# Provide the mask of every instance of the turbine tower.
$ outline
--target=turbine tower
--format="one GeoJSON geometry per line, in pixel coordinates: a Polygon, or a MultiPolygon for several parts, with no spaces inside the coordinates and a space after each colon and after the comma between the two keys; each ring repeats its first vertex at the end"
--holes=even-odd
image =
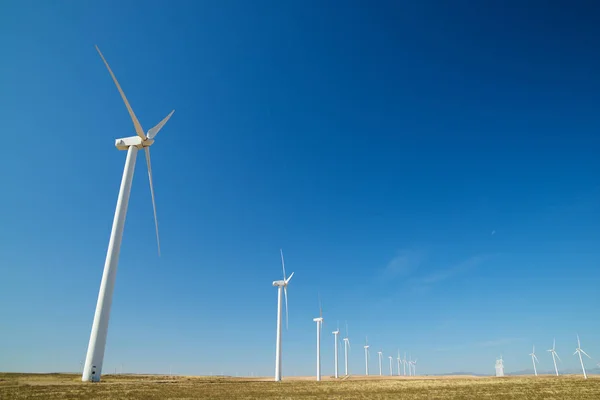
{"type": "Polygon", "coordinates": [[[134,126],[136,136],[117,139],[115,144],[118,150],[126,150],[127,154],[113,221],[97,303],[84,366],[82,376],[82,381],[99,382],[101,376],[114,288],[122,238],[138,150],[144,149],[148,171],[158,249],[158,253],[160,257],[160,244],[159,239],[149,147],[154,143],[154,138],[170,118],[174,111],[170,113],[160,122],[146,133],[144,131],[109,65],[97,45],[96,49],[108,70],[124,102],[134,126]]]}
{"type": "Polygon", "coordinates": [[[399,350],[398,348],[397,364],[398,376],[402,375],[401,374],[401,367],[400,369],[401,359],[399,350]]]}
{"type": "Polygon", "coordinates": [[[406,352],[405,352],[403,360],[403,375],[406,376],[406,367],[407,363],[406,356],[406,352]]]}
{"type": "Polygon", "coordinates": [[[416,376],[416,366],[418,359],[414,359],[416,360],[412,362],[413,376],[416,376]]]}
{"type": "Polygon", "coordinates": [[[322,315],[322,309],[320,299],[319,302],[319,309],[320,315],[318,318],[314,318],[313,321],[316,322],[317,332],[317,372],[316,379],[317,381],[321,381],[321,360],[320,349],[321,333],[323,320],[322,315]]]}
{"type": "Polygon", "coordinates": [[[382,376],[382,351],[378,351],[379,365],[379,375],[382,376]]]}
{"type": "Polygon", "coordinates": [[[547,351],[551,352],[555,369],[556,376],[559,376],[559,372],[558,371],[556,362],[556,358],[560,359],[556,351],[555,350],[555,340],[554,338],[553,344],[553,348],[548,350],[547,351]]]}
{"type": "Polygon", "coordinates": [[[575,353],[573,353],[573,355],[578,354],[582,368],[584,377],[584,379],[587,379],[587,375],[585,369],[583,361],[581,354],[585,354],[588,358],[592,359],[591,358],[583,349],[581,349],[579,336],[577,335],[578,346],[576,349],[575,353]]]}
{"type": "Polygon", "coordinates": [[[365,351],[365,366],[366,376],[368,376],[369,375],[368,360],[369,351],[368,338],[366,337],[364,349],[365,351]]]}
{"type": "Polygon", "coordinates": [[[346,337],[342,340],[344,341],[345,357],[345,375],[347,376],[349,375],[348,360],[348,353],[350,348],[350,344],[348,334],[348,325],[346,321],[346,337]]]}
{"type": "Polygon", "coordinates": [[[393,358],[392,356],[388,356],[389,360],[389,364],[390,376],[393,376],[393,358]]]}
{"type": "Polygon", "coordinates": [[[339,378],[338,367],[338,350],[339,340],[338,336],[340,332],[338,326],[337,330],[332,332],[334,336],[334,375],[336,379],[339,378]]]}
{"type": "Polygon", "coordinates": [[[535,376],[538,376],[536,366],[536,362],[540,363],[535,354],[535,346],[533,346],[533,348],[532,353],[529,354],[532,358],[533,367],[535,376]]]}
{"type": "Polygon", "coordinates": [[[273,282],[273,286],[278,288],[277,324],[276,351],[275,381],[281,381],[282,377],[282,370],[281,366],[282,362],[282,348],[281,346],[282,342],[281,338],[282,330],[282,325],[281,321],[282,317],[282,290],[285,298],[286,320],[286,330],[288,326],[288,310],[287,287],[294,274],[294,271],[287,279],[286,277],[283,253],[281,248],[280,250],[283,273],[283,280],[275,281],[273,282]]]}

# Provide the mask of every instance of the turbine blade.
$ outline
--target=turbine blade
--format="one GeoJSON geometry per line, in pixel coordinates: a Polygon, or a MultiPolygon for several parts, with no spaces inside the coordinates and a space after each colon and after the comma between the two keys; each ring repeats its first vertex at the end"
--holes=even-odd
{"type": "Polygon", "coordinates": [[[535,360],[535,361],[539,363],[539,361],[537,357],[536,355],[535,357],[535,353],[533,356],[535,360]]]}
{"type": "Polygon", "coordinates": [[[171,117],[175,110],[172,110],[167,116],[154,127],[150,129],[147,133],[147,138],[149,139],[153,139],[171,117]]]}
{"type": "Polygon", "coordinates": [[[96,49],[99,54],[108,70],[124,102],[129,113],[131,119],[133,123],[136,133],[142,140],[147,140],[143,130],[128,101],[123,91],[114,74],[106,60],[100,50],[96,44],[96,49]]]}
{"type": "Polygon", "coordinates": [[[553,348],[551,349],[555,350],[555,339],[554,337],[553,344],[553,348]]]}
{"type": "Polygon", "coordinates": [[[558,359],[558,360],[562,362],[562,361],[556,352],[554,352],[554,354],[558,359]]]}
{"type": "Polygon", "coordinates": [[[288,287],[284,286],[285,305],[286,311],[286,331],[288,328],[288,301],[287,292],[287,288],[288,287]]]}
{"type": "Polygon", "coordinates": [[[578,350],[577,350],[572,354],[575,355],[578,353],[578,350]]]}
{"type": "Polygon", "coordinates": [[[582,347],[580,345],[580,339],[577,333],[578,348],[582,347]]]}
{"type": "Polygon", "coordinates": [[[154,215],[156,235],[158,250],[158,254],[160,258],[160,244],[158,226],[155,198],[152,175],[151,163],[150,152],[149,147],[144,147],[145,151],[149,180],[152,203],[154,215]]]}
{"type": "Polygon", "coordinates": [[[286,277],[285,268],[284,259],[282,249],[280,249],[281,259],[282,263],[283,275],[283,280],[286,281],[286,277]]]}
{"type": "Polygon", "coordinates": [[[581,348],[581,352],[589,358],[591,359],[591,357],[582,349],[581,348]]]}
{"type": "Polygon", "coordinates": [[[286,286],[292,278],[292,277],[294,274],[294,272],[292,272],[292,273],[287,279],[286,281],[285,279],[286,286]]]}

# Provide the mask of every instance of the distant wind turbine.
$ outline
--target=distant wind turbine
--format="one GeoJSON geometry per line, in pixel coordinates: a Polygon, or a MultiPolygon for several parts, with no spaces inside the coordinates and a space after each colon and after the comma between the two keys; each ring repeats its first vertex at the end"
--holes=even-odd
{"type": "Polygon", "coordinates": [[[531,356],[533,365],[534,373],[536,377],[537,375],[536,362],[540,363],[535,354],[535,346],[533,346],[533,348],[532,353],[528,354],[531,356]]]}
{"type": "Polygon", "coordinates": [[[587,375],[585,369],[585,368],[581,354],[583,353],[585,355],[589,358],[591,359],[591,357],[582,349],[581,349],[579,336],[577,335],[578,346],[576,349],[575,353],[573,353],[573,355],[578,354],[582,368],[584,377],[584,379],[587,379],[587,375]]]}
{"type": "Polygon", "coordinates": [[[382,351],[378,351],[379,367],[379,375],[382,376],[382,351]]]}
{"type": "MultiPolygon", "coordinates": [[[[95,47],[108,70],[124,102],[134,126],[136,136],[117,139],[114,145],[120,150],[126,150],[127,154],[113,221],[97,303],[82,376],[82,381],[100,382],[106,344],[108,327],[121,245],[135,167],[138,150],[144,149],[145,153],[155,224],[158,253],[160,257],[160,247],[156,209],[149,147],[154,143],[154,138],[173,114],[174,110],[155,126],[145,133],[114,74],[99,48],[95,47]]],[[[141,243],[141,248],[145,250],[145,243],[141,243]]]]}
{"type": "Polygon", "coordinates": [[[393,376],[393,358],[392,356],[388,356],[389,360],[389,364],[390,376],[393,376]]]}
{"type": "Polygon", "coordinates": [[[557,367],[556,360],[556,358],[560,359],[556,351],[555,350],[555,338],[554,340],[552,349],[546,350],[549,352],[551,352],[555,369],[556,376],[560,375],[559,374],[557,367]]]}
{"type": "Polygon", "coordinates": [[[287,287],[294,274],[294,272],[288,277],[286,278],[284,259],[282,249],[280,249],[283,273],[283,280],[274,281],[273,286],[278,288],[278,298],[277,321],[276,353],[276,358],[275,381],[281,381],[282,377],[282,342],[281,338],[282,330],[282,325],[281,321],[282,317],[282,290],[285,296],[286,322],[286,330],[288,326],[288,310],[287,287]]]}
{"type": "Polygon", "coordinates": [[[405,351],[404,357],[402,363],[403,361],[403,375],[406,376],[406,368],[407,362],[406,357],[406,353],[405,351]]]}
{"type": "Polygon", "coordinates": [[[339,378],[338,367],[338,352],[339,340],[338,336],[340,332],[339,330],[339,326],[338,326],[337,330],[332,332],[334,336],[334,375],[336,379],[339,378]]]}
{"type": "Polygon", "coordinates": [[[317,374],[316,379],[317,381],[321,381],[321,360],[320,349],[321,333],[323,320],[322,313],[322,309],[320,299],[319,302],[319,311],[320,315],[318,318],[314,318],[313,321],[316,322],[317,330],[317,374]]]}
{"type": "Polygon", "coordinates": [[[398,376],[402,375],[401,374],[401,367],[400,369],[401,359],[399,350],[398,348],[397,364],[398,372],[398,376]]]}
{"type": "Polygon", "coordinates": [[[348,354],[350,347],[350,343],[348,335],[348,325],[346,321],[346,336],[347,337],[343,338],[345,354],[345,375],[347,376],[349,375],[348,360],[348,354]]]}
{"type": "Polygon", "coordinates": [[[369,350],[368,339],[366,336],[364,349],[365,351],[365,368],[366,376],[370,375],[369,374],[368,362],[369,350]]]}

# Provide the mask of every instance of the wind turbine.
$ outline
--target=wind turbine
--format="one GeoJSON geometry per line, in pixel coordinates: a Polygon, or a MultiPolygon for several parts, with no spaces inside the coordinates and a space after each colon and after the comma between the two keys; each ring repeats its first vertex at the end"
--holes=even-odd
{"type": "Polygon", "coordinates": [[[528,354],[532,357],[532,360],[534,371],[535,376],[537,376],[536,362],[540,363],[535,354],[535,346],[533,346],[533,348],[532,353],[528,354]]]}
{"type": "Polygon", "coordinates": [[[346,321],[346,336],[347,337],[343,338],[344,343],[345,355],[345,375],[347,376],[349,375],[348,362],[348,354],[350,346],[350,344],[348,334],[348,325],[346,321]]]}
{"type": "Polygon", "coordinates": [[[368,338],[366,337],[364,349],[365,349],[365,366],[366,376],[368,376],[369,375],[368,360],[369,351],[368,338]]]}
{"type": "Polygon", "coordinates": [[[281,346],[282,340],[281,342],[282,325],[281,321],[282,313],[282,290],[285,296],[286,322],[286,330],[288,326],[288,310],[287,291],[287,287],[294,274],[294,271],[287,279],[286,277],[283,253],[281,248],[280,250],[283,273],[283,280],[275,281],[273,282],[273,286],[278,288],[278,296],[277,319],[277,327],[276,350],[276,358],[275,381],[281,381],[282,377],[281,367],[282,361],[281,346]]]}
{"type": "Polygon", "coordinates": [[[334,336],[334,367],[335,371],[334,375],[336,379],[339,377],[338,370],[338,349],[339,341],[338,336],[340,332],[339,329],[339,325],[337,329],[337,330],[332,332],[334,336]]]}
{"type": "Polygon", "coordinates": [[[389,360],[390,374],[391,377],[393,374],[393,366],[392,368],[393,363],[393,361],[392,363],[393,358],[392,356],[388,356],[389,360]]]}
{"type": "Polygon", "coordinates": [[[110,313],[122,238],[135,166],[138,150],[144,149],[146,158],[154,216],[158,251],[160,257],[160,244],[159,239],[149,147],[154,143],[154,138],[172,115],[174,110],[155,126],[145,133],[131,107],[112,70],[97,46],[96,49],[108,70],[125,104],[135,129],[136,136],[117,139],[115,144],[118,150],[127,150],[127,154],[110,237],[90,338],[81,381],[89,381],[96,382],[100,381],[105,350],[110,313]]]}
{"type": "Polygon", "coordinates": [[[576,349],[575,353],[573,353],[573,355],[578,354],[582,368],[584,376],[584,379],[587,379],[587,375],[585,369],[581,354],[585,354],[588,358],[592,359],[591,358],[583,349],[581,349],[579,336],[577,335],[578,346],[576,349]]]}
{"type": "Polygon", "coordinates": [[[378,351],[379,365],[379,375],[382,376],[382,351],[378,351]]]}
{"type": "Polygon", "coordinates": [[[317,332],[317,374],[316,379],[317,381],[321,381],[321,362],[320,349],[321,333],[323,320],[322,313],[322,309],[320,299],[319,302],[319,311],[320,315],[318,318],[314,318],[313,321],[316,322],[317,332]]]}
{"type": "Polygon", "coordinates": [[[401,359],[399,350],[398,348],[397,364],[398,372],[398,376],[402,375],[401,374],[400,371],[402,370],[400,369],[401,359]]]}
{"type": "Polygon", "coordinates": [[[403,375],[406,376],[406,367],[407,363],[406,356],[406,352],[405,352],[403,360],[403,375]]]}
{"type": "Polygon", "coordinates": [[[416,360],[412,362],[413,376],[416,376],[416,366],[418,359],[414,359],[416,360]]]}
{"type": "Polygon", "coordinates": [[[555,340],[554,338],[553,344],[553,348],[548,350],[547,351],[551,352],[555,369],[555,372],[557,376],[559,375],[558,368],[557,370],[556,358],[558,358],[560,362],[561,361],[558,355],[555,350],[555,340]]]}

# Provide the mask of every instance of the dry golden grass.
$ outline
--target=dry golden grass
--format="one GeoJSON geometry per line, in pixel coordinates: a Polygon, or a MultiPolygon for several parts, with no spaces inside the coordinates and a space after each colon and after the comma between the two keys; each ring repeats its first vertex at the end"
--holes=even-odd
{"type": "Polygon", "coordinates": [[[159,399],[368,399],[523,399],[531,400],[574,399],[600,399],[600,377],[593,377],[587,380],[577,376],[506,377],[502,378],[460,377],[421,377],[414,378],[392,377],[355,377],[336,381],[330,377],[321,382],[299,378],[291,378],[279,383],[259,378],[178,377],[172,379],[164,376],[118,376],[104,375],[101,383],[81,383],[79,375],[65,374],[0,374],[0,399],[142,399],[146,400],[159,399]]]}

